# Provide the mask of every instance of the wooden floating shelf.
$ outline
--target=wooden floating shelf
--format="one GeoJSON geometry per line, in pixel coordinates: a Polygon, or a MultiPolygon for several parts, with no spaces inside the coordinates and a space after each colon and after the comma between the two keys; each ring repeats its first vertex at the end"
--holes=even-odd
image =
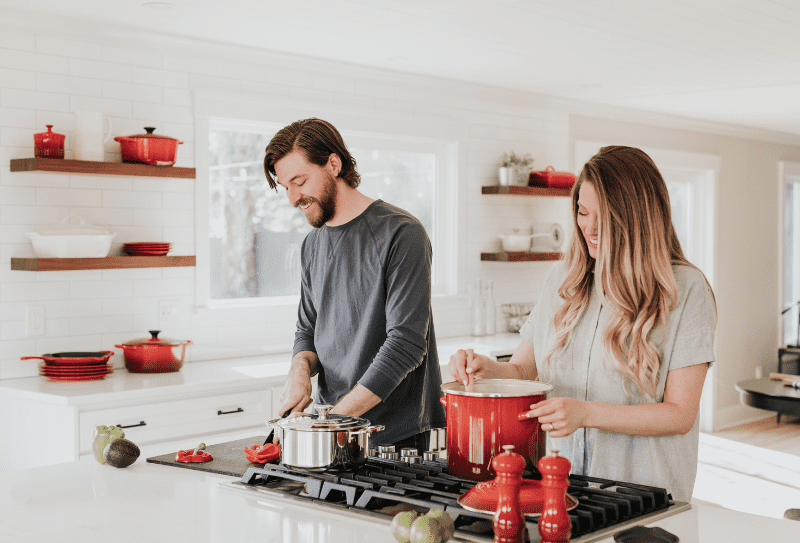
{"type": "Polygon", "coordinates": [[[58,159],[35,157],[37,158],[10,159],[10,172],[36,171],[43,172],[58,172],[62,173],[125,176],[140,176],[181,178],[196,179],[196,169],[170,166],[154,166],[143,164],[58,159]]]}
{"type": "Polygon", "coordinates": [[[537,187],[531,186],[482,186],[482,194],[512,195],[529,196],[569,197],[571,189],[567,188],[537,187]]]}
{"type": "Polygon", "coordinates": [[[562,253],[556,252],[501,252],[496,253],[481,253],[481,261],[513,262],[551,261],[561,260],[562,253]]]}
{"type": "Polygon", "coordinates": [[[136,268],[171,267],[192,267],[196,265],[196,256],[111,256],[103,258],[11,258],[11,270],[26,271],[55,271],[136,268]]]}

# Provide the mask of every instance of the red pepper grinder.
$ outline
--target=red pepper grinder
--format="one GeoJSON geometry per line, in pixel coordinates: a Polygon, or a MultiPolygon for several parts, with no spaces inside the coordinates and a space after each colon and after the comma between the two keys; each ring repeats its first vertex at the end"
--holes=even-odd
{"type": "Polygon", "coordinates": [[[563,457],[558,456],[558,450],[552,450],[552,456],[545,456],[538,461],[538,468],[542,476],[542,484],[545,494],[545,499],[542,514],[538,522],[538,529],[542,543],[564,543],[570,541],[572,525],[566,507],[566,491],[569,485],[568,477],[571,467],[570,461],[563,457]]]}
{"type": "Polygon", "coordinates": [[[493,522],[494,534],[494,543],[522,543],[525,532],[525,522],[520,505],[519,496],[522,480],[522,472],[526,464],[522,456],[513,452],[514,445],[503,445],[504,452],[498,455],[492,460],[492,465],[497,475],[494,480],[499,492],[497,509],[495,513],[493,522]]]}

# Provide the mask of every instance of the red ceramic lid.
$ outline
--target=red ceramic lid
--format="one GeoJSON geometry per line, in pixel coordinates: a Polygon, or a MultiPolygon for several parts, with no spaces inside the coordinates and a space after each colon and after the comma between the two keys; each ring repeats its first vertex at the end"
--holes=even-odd
{"type": "Polygon", "coordinates": [[[122,344],[126,346],[137,346],[146,345],[157,346],[161,345],[174,346],[188,343],[188,341],[168,338],[158,338],[159,330],[152,330],[148,332],[151,334],[151,338],[143,338],[132,340],[122,344]]]}
{"type": "MultiPolygon", "coordinates": [[[[480,482],[460,497],[458,501],[461,506],[472,511],[494,514],[499,500],[499,491],[495,480],[480,482]]],[[[524,515],[530,517],[537,517],[541,515],[545,498],[545,491],[540,481],[523,479],[519,494],[520,507],[524,515]]],[[[578,506],[578,500],[568,494],[565,494],[565,504],[568,511],[578,506]]]]}

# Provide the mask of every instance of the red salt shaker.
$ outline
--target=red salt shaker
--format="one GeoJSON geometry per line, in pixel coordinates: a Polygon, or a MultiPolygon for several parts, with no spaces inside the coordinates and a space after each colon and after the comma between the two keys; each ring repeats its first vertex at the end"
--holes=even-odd
{"type": "Polygon", "coordinates": [[[525,522],[520,505],[519,496],[522,480],[521,475],[526,463],[522,456],[513,452],[514,445],[503,445],[504,452],[498,455],[492,460],[492,465],[496,474],[494,481],[498,488],[498,505],[493,519],[494,537],[494,543],[523,543],[525,532],[525,522]]]}
{"type": "Polygon", "coordinates": [[[542,543],[564,543],[570,541],[572,525],[566,507],[566,491],[569,485],[568,477],[571,467],[569,460],[558,455],[558,450],[552,450],[552,456],[542,457],[538,463],[538,468],[543,477],[541,482],[545,492],[545,500],[541,517],[538,522],[538,529],[542,543]]]}
{"type": "Polygon", "coordinates": [[[35,157],[64,159],[64,147],[65,135],[52,132],[53,125],[46,125],[47,132],[34,134],[35,148],[35,157]]]}

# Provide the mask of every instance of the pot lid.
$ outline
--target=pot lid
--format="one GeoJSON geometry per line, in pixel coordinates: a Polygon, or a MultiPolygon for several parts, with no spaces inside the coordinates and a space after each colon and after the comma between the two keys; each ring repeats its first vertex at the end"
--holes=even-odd
{"type": "Polygon", "coordinates": [[[110,235],[113,233],[104,227],[87,224],[82,217],[75,215],[69,215],[63,219],[58,223],[51,225],[38,228],[37,232],[41,235],[110,235]],[[78,223],[69,222],[72,219],[77,219],[78,223]]]}
{"type": "Polygon", "coordinates": [[[304,414],[299,414],[276,420],[272,422],[284,429],[290,430],[324,432],[329,431],[345,431],[356,430],[368,427],[371,423],[366,419],[344,415],[330,414],[327,412],[334,407],[330,405],[315,405],[314,408],[319,413],[316,415],[304,414]]]}
{"type": "Polygon", "coordinates": [[[162,345],[175,346],[187,343],[189,341],[166,338],[158,338],[159,330],[152,330],[148,332],[151,334],[151,338],[142,338],[128,341],[122,344],[128,346],[153,345],[162,345]]]}
{"type": "Polygon", "coordinates": [[[472,385],[468,391],[463,383],[455,381],[441,385],[441,389],[446,393],[474,397],[519,397],[546,394],[552,390],[552,385],[536,381],[516,379],[475,379],[472,385]]]}
{"type": "Polygon", "coordinates": [[[158,134],[154,134],[155,127],[144,127],[147,133],[146,134],[142,134],[127,136],[129,138],[139,138],[160,139],[176,140],[178,139],[158,134]]]}

